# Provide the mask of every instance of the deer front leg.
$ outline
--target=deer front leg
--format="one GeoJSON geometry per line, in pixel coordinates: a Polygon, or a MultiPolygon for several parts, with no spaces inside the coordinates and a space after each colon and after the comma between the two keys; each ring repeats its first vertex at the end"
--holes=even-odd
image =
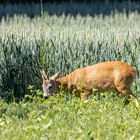
{"type": "Polygon", "coordinates": [[[90,94],[90,92],[88,91],[83,91],[80,95],[81,101],[85,101],[89,98],[90,94]]]}

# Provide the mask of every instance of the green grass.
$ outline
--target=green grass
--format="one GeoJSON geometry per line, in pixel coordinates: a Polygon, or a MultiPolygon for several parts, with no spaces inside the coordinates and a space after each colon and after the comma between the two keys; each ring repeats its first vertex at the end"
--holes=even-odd
{"type": "MultiPolygon", "coordinates": [[[[94,64],[99,62],[111,60],[121,60],[133,65],[140,71],[140,13],[136,12],[129,12],[127,16],[126,12],[121,13],[117,12],[104,16],[102,14],[91,16],[90,15],[82,16],[80,14],[75,16],[62,14],[58,16],[44,13],[44,18],[37,16],[31,18],[25,15],[15,15],[11,17],[2,17],[0,23],[0,97],[0,139],[12,140],[39,139],[44,140],[49,139],[58,140],[76,139],[85,140],[89,139],[106,140],[140,140],[140,106],[133,98],[129,105],[124,106],[123,99],[120,97],[107,93],[100,99],[93,97],[86,103],[81,102],[79,98],[64,95],[51,97],[47,100],[41,99],[42,92],[40,92],[42,80],[39,71],[40,67],[44,69],[51,75],[61,70],[63,75],[65,75],[77,68],[94,64]]],[[[138,73],[132,87],[134,94],[139,95],[140,87],[140,78],[138,73]]],[[[89,12],[93,12],[91,8],[89,12]]]]}
{"type": "Polygon", "coordinates": [[[48,100],[39,101],[35,100],[32,102],[24,102],[7,104],[1,101],[0,116],[0,138],[3,139],[25,140],[34,139],[54,139],[58,140],[64,139],[69,140],[73,139],[77,140],[78,139],[83,140],[88,139],[92,139],[103,140],[101,139],[110,140],[133,140],[131,139],[139,140],[140,136],[140,105],[136,105],[133,99],[130,104],[126,106],[124,106],[122,99],[118,97],[114,97],[108,94],[103,98],[103,97],[99,100],[92,98],[86,103],[81,102],[79,99],[73,97],[71,100],[66,100],[65,96],[61,97],[61,96],[52,97],[48,100]]]}

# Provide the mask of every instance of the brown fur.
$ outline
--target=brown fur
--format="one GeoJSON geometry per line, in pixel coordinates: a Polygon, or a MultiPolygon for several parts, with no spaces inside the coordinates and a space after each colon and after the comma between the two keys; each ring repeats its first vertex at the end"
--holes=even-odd
{"type": "Polygon", "coordinates": [[[53,79],[55,87],[53,88],[58,87],[54,90],[59,91],[60,89],[59,87],[61,84],[66,85],[64,86],[72,91],[74,91],[75,90],[80,92],[81,94],[81,100],[84,100],[88,98],[91,93],[92,90],[96,91],[115,90],[120,93],[128,99],[130,98],[130,95],[133,95],[130,87],[136,75],[137,71],[134,67],[127,64],[123,62],[119,61],[107,61],[109,62],[104,62],[100,63],[90,66],[82,68],[77,69],[65,77],[57,78],[54,81],[53,79]]]}

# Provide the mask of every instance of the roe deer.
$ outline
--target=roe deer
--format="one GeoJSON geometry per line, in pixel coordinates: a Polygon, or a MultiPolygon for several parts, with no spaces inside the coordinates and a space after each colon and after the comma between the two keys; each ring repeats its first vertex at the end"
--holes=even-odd
{"type": "Polygon", "coordinates": [[[53,91],[54,92],[60,91],[60,86],[62,85],[67,89],[68,89],[72,92],[76,92],[80,94],[81,100],[86,100],[92,93],[92,91],[97,91],[114,90],[126,97],[126,103],[129,103],[130,95],[134,96],[135,97],[130,88],[133,81],[137,73],[137,72],[136,68],[125,63],[120,61],[107,61],[109,62],[105,62],[99,63],[94,65],[76,69],[76,70],[66,76],[62,77],[59,77],[61,73],[57,73],[51,77],[48,77],[44,70],[40,70],[43,80],[43,85],[42,85],[44,93],[44,98],[47,98],[52,95],[53,91]]]}

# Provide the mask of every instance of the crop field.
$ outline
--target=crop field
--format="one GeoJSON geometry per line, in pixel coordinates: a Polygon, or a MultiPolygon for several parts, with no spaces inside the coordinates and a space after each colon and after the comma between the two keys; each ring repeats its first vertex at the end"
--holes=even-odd
{"type": "MultiPolygon", "coordinates": [[[[36,7],[36,11],[31,11],[33,8],[28,5],[21,6],[15,5],[12,10],[11,5],[5,6],[0,5],[1,10],[0,11],[1,18],[0,19],[0,140],[73,140],[140,140],[140,101],[136,101],[133,97],[127,106],[124,105],[124,99],[112,92],[106,92],[99,95],[92,96],[86,103],[81,102],[79,98],[66,94],[57,94],[46,100],[42,98],[43,93],[41,88],[42,80],[39,71],[40,68],[45,69],[50,76],[61,70],[63,76],[71,72],[77,68],[92,65],[102,61],[118,60],[126,62],[136,67],[140,72],[140,15],[138,9],[126,12],[125,10],[120,12],[116,10],[113,12],[103,14],[99,11],[95,13],[95,5],[85,5],[84,8],[80,5],[80,9],[77,9],[78,5],[75,4],[72,9],[65,8],[66,5],[59,6],[51,4],[52,12],[47,12],[45,8],[41,15],[38,14],[39,5],[31,5],[36,7]],[[68,9],[67,13],[57,12],[61,9],[63,10],[68,9]],[[27,14],[22,13],[27,8],[27,14]],[[14,13],[5,14],[11,10],[14,13]],[[82,10],[80,12],[76,14],[76,10],[82,10]],[[84,10],[88,14],[82,14],[84,10]],[[70,11],[75,11],[75,13],[69,12],[70,11]],[[33,16],[33,12],[37,14],[33,16]],[[91,15],[92,11],[96,14],[92,14],[91,15]]],[[[139,97],[140,91],[140,76],[139,72],[132,86],[133,93],[139,97]]],[[[105,7],[100,5],[100,10],[104,12],[105,7]]],[[[130,9],[129,5],[126,9],[130,9]]]]}

